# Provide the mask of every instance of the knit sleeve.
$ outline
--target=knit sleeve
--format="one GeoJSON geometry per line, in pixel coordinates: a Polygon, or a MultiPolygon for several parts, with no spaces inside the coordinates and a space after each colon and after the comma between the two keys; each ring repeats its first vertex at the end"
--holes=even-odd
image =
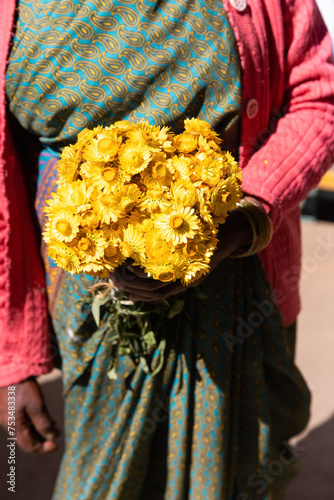
{"type": "Polygon", "coordinates": [[[332,47],[331,40],[323,21],[318,8],[313,0],[288,0],[281,2],[285,9],[283,18],[285,35],[284,100],[281,116],[277,123],[277,127],[263,146],[253,154],[243,171],[243,189],[249,194],[262,199],[274,223],[274,228],[278,227],[282,218],[297,206],[318,183],[324,173],[331,165],[334,159],[334,67],[332,63],[332,47]]]}
{"type": "Polygon", "coordinates": [[[5,0],[0,7],[0,184],[0,387],[16,383],[30,376],[46,373],[52,369],[52,358],[49,337],[49,325],[43,267],[34,225],[19,161],[12,142],[6,115],[4,83],[7,53],[10,37],[10,33],[15,5],[15,1],[5,0]]]}

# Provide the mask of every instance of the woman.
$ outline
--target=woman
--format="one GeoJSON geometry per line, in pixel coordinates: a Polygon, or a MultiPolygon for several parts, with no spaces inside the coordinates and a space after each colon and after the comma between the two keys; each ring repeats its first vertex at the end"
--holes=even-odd
{"type": "MultiPolygon", "coordinates": [[[[300,260],[299,203],[316,184],[333,160],[334,70],[330,59],[331,43],[314,0],[277,1],[234,0],[219,2],[160,2],[156,3],[95,1],[91,2],[20,2],[17,26],[7,67],[5,62],[11,37],[9,31],[14,15],[14,1],[5,1],[2,8],[1,70],[11,111],[25,129],[38,136],[43,147],[40,154],[36,208],[43,227],[43,206],[54,186],[60,147],[72,141],[81,128],[126,119],[136,122],[145,117],[157,125],[168,124],[178,133],[185,118],[195,116],[209,121],[224,140],[224,146],[235,154],[243,170],[242,186],[248,201],[229,216],[220,233],[220,245],[213,259],[212,272],[199,285],[206,298],[200,298],[191,288],[184,293],[186,314],[166,324],[167,346],[163,370],[155,377],[149,377],[126,356],[119,361],[117,381],[109,381],[110,338],[97,331],[88,307],[78,306],[78,300],[89,302],[91,279],[64,275],[45,257],[49,308],[61,350],[65,391],[67,445],[53,498],[108,499],[166,498],[281,499],[286,484],[296,468],[296,458],[286,441],[302,430],[308,420],[309,392],[293,361],[296,318],[300,308],[298,290],[300,260]],[[270,244],[256,228],[265,226],[268,235],[272,225],[274,234],[270,244]]],[[[25,414],[30,419],[18,422],[18,441],[27,450],[43,452],[54,449],[54,427],[43,407],[35,381],[28,378],[51,370],[43,271],[20,171],[27,158],[18,159],[22,142],[15,146],[9,119],[5,120],[4,94],[1,96],[1,200],[3,245],[1,335],[2,348],[1,385],[17,384],[18,416],[25,414]],[[40,436],[37,440],[29,427],[30,420],[40,436]]],[[[178,283],[164,285],[154,282],[130,267],[124,274],[115,272],[112,279],[118,288],[128,291],[134,300],[155,300],[182,291],[178,283]]],[[[2,401],[8,396],[5,388],[1,390],[2,401]]]]}

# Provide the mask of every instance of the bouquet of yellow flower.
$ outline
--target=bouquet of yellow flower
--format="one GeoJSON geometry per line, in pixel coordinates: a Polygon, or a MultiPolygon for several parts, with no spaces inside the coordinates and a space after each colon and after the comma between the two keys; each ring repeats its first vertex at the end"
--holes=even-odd
{"type": "MultiPolygon", "coordinates": [[[[134,264],[142,267],[149,276],[166,283],[179,279],[187,285],[209,271],[211,257],[216,247],[218,227],[241,198],[241,170],[231,154],[220,147],[221,140],[207,122],[197,119],[186,119],[184,125],[184,132],[175,136],[169,128],[153,126],[146,122],[132,124],[127,121],[119,121],[108,127],[99,126],[91,130],[85,129],[79,133],[76,144],[63,148],[58,170],[58,187],[45,209],[48,219],[43,236],[49,247],[49,255],[61,267],[70,273],[85,273],[105,278],[128,259],[134,264]]],[[[163,365],[165,343],[163,322],[181,313],[185,301],[178,296],[152,302],[132,302],[126,293],[113,289],[110,283],[103,281],[97,284],[98,293],[92,297],[92,313],[99,329],[94,335],[106,334],[112,345],[109,378],[117,378],[116,361],[119,355],[127,354],[148,373],[156,374],[163,365]],[[152,349],[159,344],[159,354],[156,365],[152,367],[152,349]]]]}
{"type": "Polygon", "coordinates": [[[241,198],[241,170],[231,154],[220,147],[221,140],[207,122],[197,119],[185,119],[183,133],[174,135],[168,127],[157,127],[145,122],[133,124],[127,121],[119,121],[108,127],[98,126],[91,130],[85,129],[78,134],[77,143],[64,148],[59,162],[58,187],[45,209],[48,219],[43,236],[49,247],[49,254],[59,266],[71,273],[85,273],[105,278],[127,259],[140,266],[153,278],[165,282],[180,279],[185,286],[209,271],[211,257],[216,247],[218,227],[241,198]]]}

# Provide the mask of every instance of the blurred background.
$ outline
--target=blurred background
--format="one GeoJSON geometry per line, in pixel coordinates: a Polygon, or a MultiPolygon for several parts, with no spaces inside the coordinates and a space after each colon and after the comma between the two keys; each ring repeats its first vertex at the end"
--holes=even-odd
{"type": "MultiPolygon", "coordinates": [[[[296,361],[312,392],[312,411],[310,421],[305,431],[293,441],[301,460],[301,472],[288,489],[286,500],[334,500],[334,324],[334,164],[302,206],[303,268],[301,284],[302,310],[298,322],[298,332],[296,361]]],[[[51,455],[40,457],[28,455],[16,449],[16,500],[50,500],[64,446],[62,434],[58,452],[51,455]]],[[[48,406],[59,427],[63,429],[63,404],[61,394],[61,379],[59,370],[55,370],[50,374],[40,378],[48,406]]],[[[13,499],[13,493],[8,492],[5,473],[8,469],[8,450],[6,446],[6,434],[0,429],[0,496],[2,500],[13,499]]],[[[332,37],[334,37],[334,0],[318,0],[319,6],[332,37]]]]}

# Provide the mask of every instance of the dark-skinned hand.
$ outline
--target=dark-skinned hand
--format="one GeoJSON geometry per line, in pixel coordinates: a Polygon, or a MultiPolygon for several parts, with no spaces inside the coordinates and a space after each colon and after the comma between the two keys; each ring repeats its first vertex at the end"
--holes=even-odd
{"type": "MultiPolygon", "coordinates": [[[[46,407],[43,395],[38,383],[34,377],[30,378],[17,384],[13,384],[15,387],[15,436],[19,447],[24,451],[28,453],[45,454],[55,451],[58,447],[56,440],[59,432],[54,422],[51,418],[46,407]]],[[[0,390],[0,424],[7,432],[8,420],[8,388],[3,386],[0,390]]]]}
{"type": "MultiPolygon", "coordinates": [[[[207,275],[203,276],[186,287],[178,280],[174,282],[162,282],[149,277],[142,268],[130,264],[125,268],[117,268],[109,277],[117,289],[128,292],[131,300],[151,301],[163,299],[186,290],[189,287],[197,286],[204,281],[207,275]]],[[[210,262],[210,273],[219,265],[219,263],[223,260],[252,239],[252,230],[250,224],[245,216],[239,211],[233,211],[227,218],[224,224],[221,225],[218,236],[219,242],[210,262]]]]}

